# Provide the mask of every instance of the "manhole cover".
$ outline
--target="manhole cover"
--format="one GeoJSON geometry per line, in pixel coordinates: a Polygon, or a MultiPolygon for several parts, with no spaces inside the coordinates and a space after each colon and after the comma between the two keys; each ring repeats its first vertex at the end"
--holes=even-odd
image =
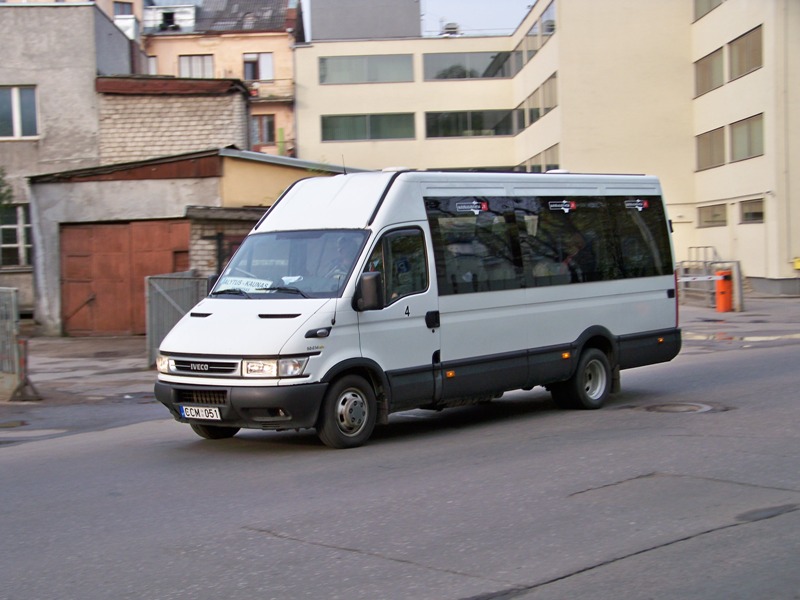
{"type": "Polygon", "coordinates": [[[698,403],[669,403],[642,407],[648,412],[671,413],[697,413],[708,412],[716,409],[710,405],[698,403]]]}

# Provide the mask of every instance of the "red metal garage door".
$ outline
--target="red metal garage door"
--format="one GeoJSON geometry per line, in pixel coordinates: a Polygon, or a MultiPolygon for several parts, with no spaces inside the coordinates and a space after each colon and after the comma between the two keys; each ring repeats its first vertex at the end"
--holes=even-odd
{"type": "Polygon", "coordinates": [[[105,335],[133,335],[146,333],[144,277],[148,276],[188,270],[189,225],[186,220],[140,221],[138,222],[62,225],[60,232],[61,262],[61,302],[64,334],[76,336],[105,335]]]}

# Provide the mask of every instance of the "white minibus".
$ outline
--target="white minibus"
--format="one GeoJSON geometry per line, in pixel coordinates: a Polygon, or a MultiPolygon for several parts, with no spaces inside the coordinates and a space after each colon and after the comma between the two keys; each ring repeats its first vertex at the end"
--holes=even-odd
{"type": "Polygon", "coordinates": [[[288,188],[247,236],[206,297],[176,324],[160,345],[155,394],[177,420],[188,423],[197,434],[208,439],[230,438],[242,428],[273,430],[314,428],[323,443],[334,448],[356,447],[367,441],[377,424],[386,424],[391,413],[418,408],[437,409],[490,400],[509,390],[546,386],[559,407],[597,409],[619,388],[619,370],[672,360],[681,348],[670,226],[657,177],[637,175],[474,173],[396,170],[303,179],[288,188]]]}

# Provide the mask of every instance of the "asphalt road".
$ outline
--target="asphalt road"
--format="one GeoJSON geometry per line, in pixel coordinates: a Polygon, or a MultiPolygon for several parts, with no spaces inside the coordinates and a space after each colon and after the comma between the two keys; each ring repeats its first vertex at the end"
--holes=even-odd
{"type": "MultiPolygon", "coordinates": [[[[203,599],[207,598],[444,599],[795,599],[800,598],[800,446],[797,366],[800,362],[800,344],[796,340],[744,345],[690,343],[675,362],[623,372],[623,389],[603,411],[557,411],[544,390],[510,393],[494,404],[433,413],[420,411],[398,414],[363,448],[335,452],[323,446],[312,432],[242,432],[233,440],[201,441],[188,427],[156,414],[157,405],[144,403],[127,407],[137,416],[68,433],[0,446],[0,599],[203,599]]],[[[58,407],[79,413],[90,419],[92,406],[58,407]]]]}

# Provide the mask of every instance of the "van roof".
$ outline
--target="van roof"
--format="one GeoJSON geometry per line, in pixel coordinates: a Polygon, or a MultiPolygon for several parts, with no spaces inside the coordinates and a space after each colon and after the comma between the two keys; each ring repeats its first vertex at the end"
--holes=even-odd
{"type": "MultiPolygon", "coordinates": [[[[418,185],[417,192],[427,197],[466,196],[490,197],[494,196],[617,195],[661,195],[660,186],[657,177],[641,175],[604,175],[561,173],[544,174],[395,170],[391,171],[355,173],[330,177],[313,177],[298,181],[285,192],[267,213],[270,222],[265,228],[273,230],[320,229],[346,229],[367,227],[373,220],[377,210],[383,201],[397,193],[402,195],[407,185],[418,185]]],[[[425,219],[424,206],[414,207],[405,204],[396,214],[396,218],[409,221],[425,219]]],[[[262,227],[263,219],[256,228],[262,227]]]]}

